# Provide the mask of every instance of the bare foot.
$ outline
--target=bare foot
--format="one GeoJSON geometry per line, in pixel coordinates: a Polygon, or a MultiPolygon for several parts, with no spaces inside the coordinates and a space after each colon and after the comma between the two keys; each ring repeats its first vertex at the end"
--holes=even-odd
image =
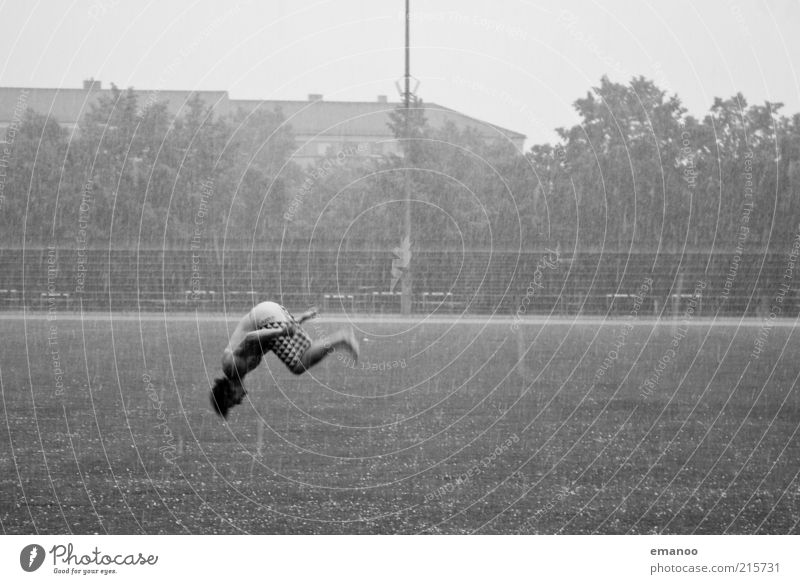
{"type": "Polygon", "coordinates": [[[346,342],[355,362],[357,362],[359,357],[360,347],[359,343],[354,333],[352,328],[350,328],[346,337],[346,342]]]}

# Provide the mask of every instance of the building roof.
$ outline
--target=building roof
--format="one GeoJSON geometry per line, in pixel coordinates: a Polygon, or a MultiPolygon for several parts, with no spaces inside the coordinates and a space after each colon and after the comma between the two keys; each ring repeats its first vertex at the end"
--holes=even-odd
{"type": "MultiPolygon", "coordinates": [[[[112,90],[92,90],[80,89],[0,87],[0,123],[8,123],[12,121],[15,109],[21,104],[41,114],[50,114],[61,124],[76,124],[100,96],[112,96],[112,90]]],[[[143,105],[152,94],[157,101],[167,102],[169,112],[176,113],[192,94],[196,93],[209,105],[228,100],[227,91],[204,91],[200,92],[182,91],[149,91],[135,90],[139,97],[139,106],[143,105]]]]}
{"type": "MultiPolygon", "coordinates": [[[[250,112],[262,108],[269,111],[280,110],[296,135],[339,137],[349,136],[374,137],[393,137],[388,125],[389,115],[400,104],[384,101],[326,101],[312,95],[309,100],[231,100],[227,91],[153,90],[137,90],[140,108],[155,102],[166,102],[168,111],[175,116],[193,95],[197,95],[220,116],[240,110],[250,112]]],[[[100,89],[98,81],[77,89],[0,87],[0,127],[7,126],[13,119],[16,111],[30,108],[42,114],[51,114],[60,124],[75,125],[101,95],[112,96],[111,89],[100,89]]],[[[424,114],[431,126],[440,127],[450,121],[460,128],[471,128],[486,138],[504,137],[520,144],[525,140],[525,135],[476,119],[451,109],[432,103],[423,103],[424,114]]]]}
{"type": "MultiPolygon", "coordinates": [[[[334,101],[244,100],[230,100],[231,107],[249,111],[261,108],[271,111],[280,110],[296,135],[359,136],[387,137],[393,135],[388,125],[390,113],[396,110],[400,104],[391,102],[356,102],[334,101]]],[[[440,127],[450,120],[461,128],[470,127],[486,137],[505,137],[518,140],[525,140],[525,135],[471,117],[446,107],[433,103],[423,103],[424,115],[431,126],[440,127]]]]}

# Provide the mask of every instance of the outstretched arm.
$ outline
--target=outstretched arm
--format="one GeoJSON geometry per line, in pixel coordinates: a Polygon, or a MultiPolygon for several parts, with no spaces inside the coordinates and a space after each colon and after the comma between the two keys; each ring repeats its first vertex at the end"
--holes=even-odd
{"type": "Polygon", "coordinates": [[[303,313],[297,318],[297,323],[301,324],[307,320],[311,319],[319,315],[316,307],[314,307],[303,313]]]}

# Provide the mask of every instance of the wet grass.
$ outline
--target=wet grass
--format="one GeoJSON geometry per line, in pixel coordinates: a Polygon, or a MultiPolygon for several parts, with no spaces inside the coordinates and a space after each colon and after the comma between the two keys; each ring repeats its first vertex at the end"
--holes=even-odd
{"type": "MultiPolygon", "coordinates": [[[[620,326],[593,323],[526,326],[514,333],[507,324],[447,324],[360,323],[363,368],[335,354],[308,375],[293,376],[272,356],[248,380],[248,399],[223,423],[209,409],[208,394],[230,326],[219,320],[80,320],[64,315],[55,320],[5,320],[0,372],[2,388],[0,443],[0,520],[4,533],[607,533],[798,533],[800,517],[800,409],[798,339],[792,328],[773,328],[758,360],[751,356],[758,328],[692,326],[647,396],[641,387],[671,345],[674,330],[668,326],[636,325],[615,360],[598,376],[620,326]]],[[[336,326],[324,321],[307,328],[314,338],[336,326]]]]}

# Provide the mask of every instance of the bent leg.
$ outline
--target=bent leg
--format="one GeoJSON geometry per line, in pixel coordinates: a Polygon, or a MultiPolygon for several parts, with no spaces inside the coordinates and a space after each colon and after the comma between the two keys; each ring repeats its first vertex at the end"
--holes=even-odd
{"type": "Polygon", "coordinates": [[[340,330],[332,334],[326,339],[313,341],[303,354],[295,365],[291,370],[296,374],[301,374],[318,363],[328,355],[338,349],[348,350],[357,361],[359,352],[359,345],[351,328],[350,330],[340,330]]]}

